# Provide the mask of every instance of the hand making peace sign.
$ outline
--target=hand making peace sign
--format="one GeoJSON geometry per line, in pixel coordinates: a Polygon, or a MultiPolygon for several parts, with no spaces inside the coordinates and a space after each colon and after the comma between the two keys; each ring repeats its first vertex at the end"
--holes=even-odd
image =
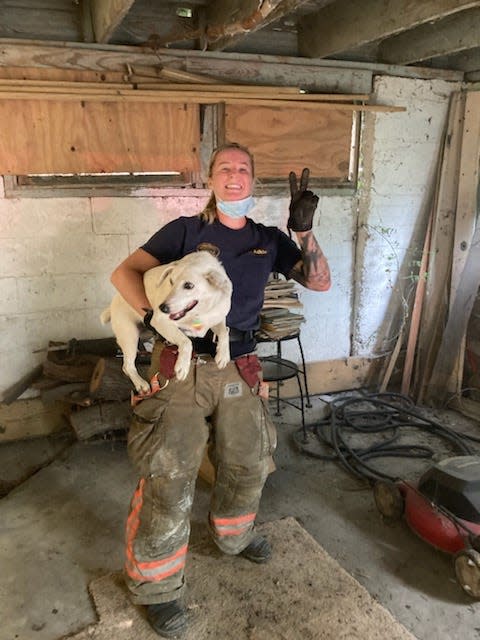
{"type": "Polygon", "coordinates": [[[300,186],[297,185],[297,177],[294,171],[290,172],[289,177],[291,200],[289,208],[290,214],[287,225],[288,228],[295,232],[302,231],[307,231],[312,229],[313,218],[319,199],[312,191],[308,190],[309,169],[304,167],[300,180],[300,186]]]}

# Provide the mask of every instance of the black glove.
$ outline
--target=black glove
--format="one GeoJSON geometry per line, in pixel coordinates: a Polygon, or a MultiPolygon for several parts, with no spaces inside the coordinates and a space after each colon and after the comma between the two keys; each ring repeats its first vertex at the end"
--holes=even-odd
{"type": "Polygon", "coordinates": [[[319,199],[312,191],[308,190],[309,169],[304,167],[300,181],[300,185],[298,188],[296,174],[292,171],[289,175],[291,198],[289,209],[290,215],[286,226],[293,231],[307,231],[312,229],[313,218],[319,199]]]}

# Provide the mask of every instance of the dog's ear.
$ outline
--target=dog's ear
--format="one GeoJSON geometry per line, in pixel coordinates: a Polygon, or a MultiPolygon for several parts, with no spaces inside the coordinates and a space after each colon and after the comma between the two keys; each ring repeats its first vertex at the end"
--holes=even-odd
{"type": "Polygon", "coordinates": [[[177,263],[173,262],[174,263],[169,263],[162,273],[161,276],[156,283],[156,288],[159,288],[171,274],[174,268],[177,263]]]}
{"type": "Polygon", "coordinates": [[[213,287],[221,291],[227,295],[231,295],[232,289],[232,285],[229,279],[225,274],[218,270],[211,270],[205,274],[205,278],[208,283],[213,287]]]}

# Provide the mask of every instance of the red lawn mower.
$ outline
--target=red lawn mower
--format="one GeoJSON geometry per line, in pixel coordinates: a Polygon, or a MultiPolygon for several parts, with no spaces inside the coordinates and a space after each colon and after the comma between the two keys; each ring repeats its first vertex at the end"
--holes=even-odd
{"type": "Polygon", "coordinates": [[[324,419],[297,432],[294,436],[295,445],[305,454],[319,459],[335,461],[360,480],[366,481],[372,486],[377,507],[386,522],[394,522],[404,517],[412,530],[421,538],[438,549],[453,555],[456,576],[463,590],[471,597],[480,600],[480,455],[476,455],[480,438],[459,432],[437,422],[414,408],[410,399],[398,394],[360,394],[342,396],[330,403],[330,414],[324,419]],[[458,455],[443,459],[421,474],[418,482],[412,483],[383,472],[369,462],[375,458],[432,458],[435,451],[419,441],[403,444],[400,436],[405,427],[409,433],[415,428],[443,441],[458,455]]]}
{"type": "Polygon", "coordinates": [[[480,456],[468,455],[448,458],[436,464],[424,473],[416,486],[403,481],[391,482],[380,480],[374,484],[374,495],[376,506],[384,518],[389,522],[399,520],[403,515],[412,530],[421,538],[436,548],[440,550],[454,555],[454,564],[457,580],[464,591],[473,598],[480,599],[480,456]]]}

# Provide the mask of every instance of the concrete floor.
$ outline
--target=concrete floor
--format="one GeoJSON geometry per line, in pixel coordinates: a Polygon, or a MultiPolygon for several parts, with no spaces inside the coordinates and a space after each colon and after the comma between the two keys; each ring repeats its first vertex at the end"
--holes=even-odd
{"type": "MultiPolygon", "coordinates": [[[[136,480],[127,458],[125,441],[108,439],[85,443],[40,439],[0,445],[0,478],[11,491],[0,500],[0,621],[0,640],[54,640],[81,629],[97,619],[86,587],[92,579],[121,568],[123,555],[123,531],[127,508],[136,480]],[[4,478],[9,475],[17,478],[18,486],[11,490],[12,481],[4,478]]],[[[263,523],[291,515],[352,575],[410,631],[420,640],[480,639],[480,605],[463,593],[455,579],[451,557],[438,552],[415,536],[402,521],[392,527],[383,523],[374,503],[371,490],[333,462],[326,462],[304,455],[292,443],[292,435],[299,427],[299,413],[288,407],[278,419],[279,444],[276,458],[277,470],[267,480],[258,520],[263,523]]],[[[199,479],[192,521],[194,527],[203,527],[208,507],[209,486],[199,479]]],[[[473,432],[480,426],[452,412],[444,412],[439,419],[473,432]]],[[[313,408],[308,410],[307,423],[314,423],[322,416],[325,404],[318,398],[313,398],[313,408]]],[[[394,464],[407,468],[408,462],[388,461],[389,469],[394,464]]],[[[417,471],[427,464],[423,460],[417,471]]]]}

